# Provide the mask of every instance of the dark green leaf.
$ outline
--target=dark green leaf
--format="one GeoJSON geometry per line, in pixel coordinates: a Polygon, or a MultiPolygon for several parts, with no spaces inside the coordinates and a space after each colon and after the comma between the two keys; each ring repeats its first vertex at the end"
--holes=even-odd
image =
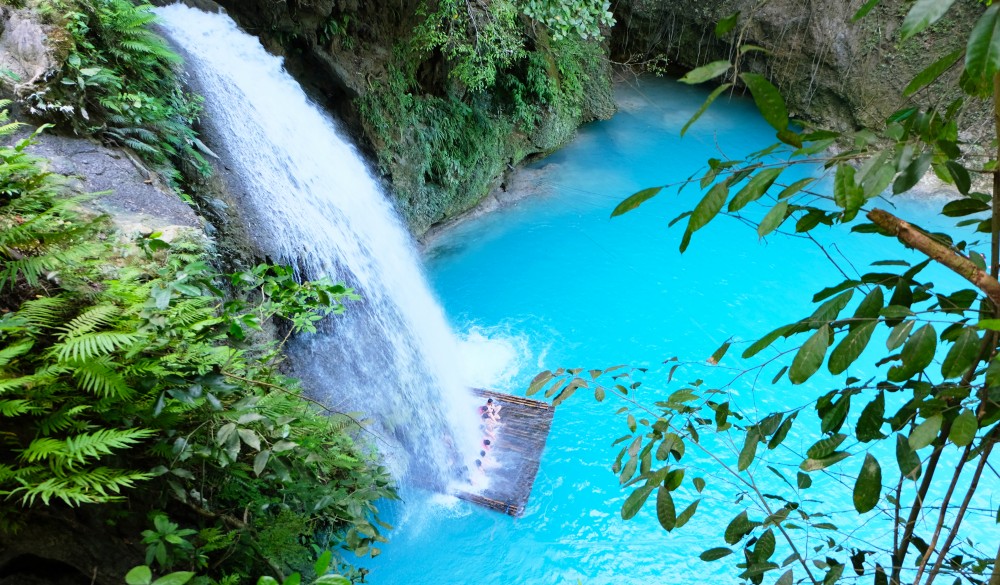
{"type": "Polygon", "coordinates": [[[927,324],[913,333],[904,345],[901,353],[903,364],[899,366],[893,366],[888,373],[888,380],[896,382],[900,382],[905,380],[926,368],[932,361],[936,350],[937,342],[936,333],[932,325],[927,324]]]}
{"type": "Polygon", "coordinates": [[[714,365],[718,364],[721,361],[731,345],[731,341],[725,341],[712,355],[708,360],[708,363],[714,365]]]}
{"type": "Polygon", "coordinates": [[[884,393],[880,391],[876,397],[864,408],[858,421],[856,431],[856,435],[859,441],[867,442],[884,438],[880,430],[884,422],[885,400],[884,393]]]}
{"type": "Polygon", "coordinates": [[[970,79],[978,82],[991,81],[993,76],[1000,68],[1000,4],[994,4],[986,9],[973,28],[967,42],[965,72],[970,79]]]}
{"type": "Polygon", "coordinates": [[[857,12],[851,17],[854,22],[863,18],[869,13],[879,4],[880,0],[868,0],[865,4],[861,6],[857,12]]]}
{"type": "Polygon", "coordinates": [[[772,530],[769,528],[762,533],[755,544],[752,555],[753,559],[758,563],[766,561],[774,554],[776,541],[772,530]]]}
{"type": "Polygon", "coordinates": [[[735,544],[752,531],[760,523],[752,522],[748,519],[747,512],[744,510],[731,521],[725,530],[724,537],[726,542],[731,545],[735,544]]]}
{"type": "Polygon", "coordinates": [[[853,500],[855,508],[859,513],[865,513],[873,509],[879,501],[882,487],[882,475],[879,463],[871,454],[867,454],[856,481],[853,492],[853,500]]]}
{"type": "Polygon", "coordinates": [[[615,217],[636,209],[639,205],[657,195],[662,189],[662,187],[651,187],[640,191],[630,196],[617,205],[612,212],[611,217],[615,217]]]}
{"type": "Polygon", "coordinates": [[[757,172],[750,180],[734,197],[730,202],[728,209],[731,213],[740,210],[749,203],[757,200],[769,189],[784,169],[784,167],[776,167],[774,168],[766,168],[757,172]]]}
{"type": "Polygon", "coordinates": [[[717,38],[721,38],[724,36],[736,26],[740,13],[736,12],[729,16],[719,20],[715,28],[715,34],[717,38]]]}
{"type": "Polygon", "coordinates": [[[916,452],[910,447],[907,439],[901,434],[896,434],[896,456],[898,465],[902,475],[907,478],[915,481],[919,478],[921,464],[920,459],[916,452]]]}
{"type": "Polygon", "coordinates": [[[783,223],[786,217],[788,209],[788,203],[785,201],[781,201],[774,206],[764,217],[759,224],[757,231],[759,237],[763,237],[775,230],[783,223]]]}
{"type": "Polygon", "coordinates": [[[956,63],[961,57],[964,51],[963,49],[958,49],[939,59],[916,75],[903,91],[903,96],[907,97],[933,82],[956,63]]]}
{"type": "Polygon", "coordinates": [[[746,470],[752,462],[756,454],[757,446],[759,442],[760,436],[756,429],[752,429],[746,433],[744,444],[738,458],[738,471],[746,470]]]}
{"type": "Polygon", "coordinates": [[[810,472],[824,469],[848,457],[849,453],[840,451],[842,452],[835,452],[828,456],[821,459],[815,459],[809,458],[803,461],[800,465],[800,469],[807,472],[810,472]]]}
{"type": "Polygon", "coordinates": [[[800,489],[808,489],[812,484],[812,479],[806,474],[800,471],[797,474],[797,487],[800,489]]]}
{"type": "Polygon", "coordinates": [[[740,77],[750,90],[754,100],[758,108],[767,122],[778,131],[785,130],[788,125],[788,115],[784,100],[775,86],[760,74],[744,72],[740,74],[740,77]]]}
{"type": "Polygon", "coordinates": [[[973,198],[968,197],[951,201],[944,205],[941,212],[944,215],[950,217],[961,217],[973,214],[989,211],[991,205],[973,198]]]}
{"type": "Polygon", "coordinates": [[[949,9],[955,0],[918,0],[907,14],[901,26],[901,39],[905,40],[924,30],[931,25],[938,21],[949,9]]]}
{"type": "Polygon", "coordinates": [[[824,325],[809,338],[798,351],[789,370],[788,377],[793,384],[801,384],[810,378],[818,369],[822,363],[829,344],[830,329],[828,325],[824,325]]]}
{"type": "Polygon", "coordinates": [[[781,200],[791,197],[813,182],[816,178],[807,178],[796,181],[782,190],[778,195],[778,199],[781,200]]]}
{"type": "Polygon", "coordinates": [[[978,430],[978,421],[974,412],[967,409],[961,412],[955,419],[952,424],[949,434],[949,438],[956,446],[963,447],[969,445],[973,440],[978,430]]]}
{"type": "Polygon", "coordinates": [[[717,560],[729,555],[734,551],[726,547],[717,547],[704,551],[699,557],[700,559],[707,562],[717,560]]]}
{"type": "Polygon", "coordinates": [[[706,486],[706,483],[704,479],[700,477],[697,477],[692,480],[693,485],[700,494],[706,486]]]}
{"type": "Polygon", "coordinates": [[[924,152],[919,156],[911,160],[909,164],[900,172],[893,184],[893,194],[899,194],[908,191],[913,188],[926,173],[933,158],[933,152],[924,152]]]}
{"type": "Polygon", "coordinates": [[[626,500],[623,505],[621,511],[621,516],[623,520],[628,520],[635,516],[641,508],[654,488],[654,486],[643,486],[633,491],[626,500]]]}
{"type": "Polygon", "coordinates": [[[732,83],[727,83],[721,85],[712,91],[700,107],[685,124],[681,130],[680,135],[684,136],[687,131],[705,112],[716,99],[724,92],[728,90],[732,87],[732,83]]]}
{"type": "Polygon", "coordinates": [[[724,74],[732,67],[731,63],[727,60],[717,60],[696,68],[690,71],[678,81],[688,84],[699,84],[724,74]]]}
{"type": "Polygon", "coordinates": [[[758,340],[745,350],[742,356],[745,359],[752,357],[770,345],[780,337],[784,336],[787,333],[793,328],[793,325],[785,325],[774,330],[758,340]]]}
{"type": "Polygon", "coordinates": [[[783,442],[791,428],[796,415],[792,414],[793,415],[786,417],[768,443],[768,449],[774,449],[783,442]]]}
{"type": "Polygon", "coordinates": [[[703,199],[698,203],[693,211],[688,223],[687,232],[692,234],[706,225],[715,217],[722,208],[728,196],[728,185],[724,182],[714,184],[703,199]]]}
{"type": "Polygon", "coordinates": [[[973,366],[979,353],[981,341],[975,327],[966,327],[955,341],[946,356],[942,364],[942,374],[944,378],[955,378],[962,375],[973,366]]]}
{"type": "Polygon", "coordinates": [[[700,500],[695,500],[677,516],[677,519],[675,527],[679,528],[683,526],[692,518],[696,511],[700,500]]]}
{"type": "Polygon", "coordinates": [[[837,434],[830,437],[824,438],[818,441],[807,450],[807,457],[815,459],[822,459],[832,454],[836,449],[848,436],[844,434],[837,434]]]}
{"type": "Polygon", "coordinates": [[[659,487],[657,491],[656,508],[658,520],[662,527],[669,532],[676,528],[677,520],[674,503],[670,491],[663,487],[659,487]]]}
{"type": "Polygon", "coordinates": [[[849,332],[831,353],[828,364],[828,368],[831,373],[838,375],[845,371],[861,354],[869,342],[878,322],[874,321],[867,321],[849,332]]]}
{"type": "Polygon", "coordinates": [[[857,212],[864,203],[865,199],[863,189],[855,183],[855,168],[851,165],[847,163],[842,163],[837,166],[834,183],[834,200],[837,206],[845,210],[843,222],[849,221],[855,217],[857,212]]]}
{"type": "Polygon", "coordinates": [[[957,189],[964,195],[968,194],[971,188],[971,178],[967,169],[955,160],[949,160],[944,163],[957,189]]]}

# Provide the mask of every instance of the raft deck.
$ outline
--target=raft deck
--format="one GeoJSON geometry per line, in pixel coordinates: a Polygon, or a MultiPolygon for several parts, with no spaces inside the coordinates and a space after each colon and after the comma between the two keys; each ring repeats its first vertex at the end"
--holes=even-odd
{"type": "Polygon", "coordinates": [[[479,493],[459,492],[454,495],[460,498],[518,518],[523,514],[536,477],[554,414],[554,408],[548,403],[482,389],[472,389],[473,393],[484,400],[491,398],[502,405],[499,415],[502,425],[497,431],[493,448],[487,456],[499,465],[484,471],[489,480],[489,486],[479,493]]]}

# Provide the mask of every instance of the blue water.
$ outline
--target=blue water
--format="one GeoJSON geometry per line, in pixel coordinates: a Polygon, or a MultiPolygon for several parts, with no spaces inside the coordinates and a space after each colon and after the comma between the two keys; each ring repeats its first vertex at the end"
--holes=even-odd
{"type": "MultiPolygon", "coordinates": [[[[867,263],[880,257],[921,260],[890,240],[876,236],[853,236],[821,227],[814,232],[826,249],[799,238],[778,235],[759,242],[754,228],[722,216],[697,234],[685,255],[677,252],[684,223],[668,229],[669,220],[693,207],[702,194],[695,184],[679,194],[671,188],[624,217],[608,219],[614,205],[641,187],[679,182],[703,167],[708,157],[738,157],[772,143],[774,134],[747,99],[720,100],[683,139],[678,130],[705,98],[703,90],[655,79],[617,90],[620,111],[613,119],[585,126],[571,145],[529,168],[537,192],[514,206],[460,225],[432,244],[427,253],[428,273],[456,330],[465,334],[465,361],[474,382],[522,395],[532,377],[542,369],[564,366],[597,368],[621,364],[650,367],[638,396],[650,402],[680,387],[666,382],[667,358],[697,362],[678,373],[681,382],[702,378],[721,386],[746,365],[739,358],[744,343],[812,312],[811,294],[844,278],[826,257],[832,255],[846,271],[867,270],[867,263]],[[738,343],[717,368],[703,365],[712,352],[731,336],[738,343]]],[[[689,482],[699,467],[710,482],[694,521],[670,535],[659,528],[651,502],[634,520],[622,521],[618,512],[629,490],[621,490],[610,466],[618,450],[610,442],[627,431],[623,417],[614,416],[620,402],[597,403],[582,391],[559,407],[526,515],[515,519],[444,497],[410,492],[393,513],[397,527],[381,556],[368,563],[372,583],[647,584],[653,582],[696,583],[734,573],[730,563],[702,563],[696,556],[709,547],[724,546],[720,531],[736,512],[730,481],[706,458],[691,454],[695,464],[677,495],[678,511],[697,495],[689,482]]],[[[801,396],[821,392],[823,375],[805,388],[769,383],[780,364],[773,364],[757,380],[747,375],[730,386],[733,397],[748,411],[764,413],[802,403],[801,396]]],[[[934,223],[927,201],[896,200],[901,215],[934,223]]],[[[773,494],[786,488],[759,467],[755,472],[773,494]]],[[[850,509],[850,491],[834,508],[850,509]]],[[[790,445],[804,452],[804,441],[791,436],[790,445]]],[[[888,478],[894,470],[890,459],[883,464],[888,478]]],[[[861,459],[845,464],[853,474],[861,459]]],[[[794,484],[795,459],[787,470],[794,484]]]]}

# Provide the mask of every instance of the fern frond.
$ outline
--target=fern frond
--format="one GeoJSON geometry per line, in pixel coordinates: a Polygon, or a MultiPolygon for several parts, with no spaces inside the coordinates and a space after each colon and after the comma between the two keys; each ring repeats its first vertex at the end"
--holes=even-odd
{"type": "Polygon", "coordinates": [[[32,412],[35,409],[30,401],[22,399],[11,399],[7,400],[0,400],[0,416],[9,417],[13,417],[18,416],[32,412]]]}
{"type": "Polygon", "coordinates": [[[39,420],[37,424],[38,431],[43,435],[50,435],[59,432],[63,432],[73,430],[77,432],[81,432],[86,429],[88,422],[75,418],[79,415],[90,409],[91,405],[63,405],[59,410],[39,420]]]}
{"type": "Polygon", "coordinates": [[[137,482],[148,480],[153,476],[147,473],[100,467],[66,475],[50,477],[34,485],[30,478],[23,477],[24,474],[17,474],[14,479],[23,485],[13,490],[0,491],[0,495],[16,496],[23,504],[32,505],[39,499],[47,506],[53,499],[60,500],[69,506],[117,501],[124,499],[119,495],[124,488],[133,488],[137,482]]]}
{"type": "Polygon", "coordinates": [[[63,332],[59,335],[60,340],[69,337],[77,337],[86,333],[92,332],[100,327],[108,326],[114,321],[114,317],[121,312],[119,308],[114,305],[99,305],[89,309],[72,320],[66,326],[58,328],[63,332]]]}
{"type": "Polygon", "coordinates": [[[9,364],[11,360],[28,352],[34,346],[34,341],[30,340],[26,340],[14,344],[0,350],[0,368],[9,364]]]}
{"type": "Polygon", "coordinates": [[[107,355],[136,343],[141,337],[132,333],[107,331],[83,334],[77,337],[68,338],[53,346],[52,350],[62,363],[90,360],[107,355]]]}
{"type": "Polygon", "coordinates": [[[154,435],[154,431],[147,429],[115,429],[105,428],[89,433],[81,433],[69,436],[64,440],[51,437],[37,437],[21,452],[20,459],[30,464],[46,461],[54,471],[73,469],[76,465],[85,463],[89,460],[113,454],[118,450],[128,449],[141,441],[154,435]]]}
{"type": "Polygon", "coordinates": [[[134,390],[128,386],[123,377],[113,368],[118,365],[106,359],[89,360],[76,365],[73,375],[78,381],[78,388],[97,395],[102,398],[113,398],[119,400],[128,400],[134,396],[134,390]]]}

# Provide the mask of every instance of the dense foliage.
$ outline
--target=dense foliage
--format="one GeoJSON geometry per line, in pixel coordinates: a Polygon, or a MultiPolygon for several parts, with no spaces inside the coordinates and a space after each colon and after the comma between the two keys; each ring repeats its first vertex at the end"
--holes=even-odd
{"type": "Polygon", "coordinates": [[[113,519],[113,503],[127,499],[132,510],[147,511],[151,525],[142,535],[147,562],[163,570],[186,568],[214,577],[286,572],[309,567],[320,551],[344,545],[359,554],[378,554],[372,545],[383,540],[375,502],[395,495],[388,475],[368,449],[354,442],[359,426],[353,417],[327,410],[304,397],[296,381],[279,373],[281,345],[259,332],[271,322],[289,333],[314,331],[315,320],[342,311],[351,291],[326,281],[298,283],[288,268],[265,266],[227,277],[217,273],[197,241],[165,242],[154,234],[134,244],[121,242],[103,218],[90,217],[80,210],[81,197],[66,198],[62,178],[43,171],[42,162],[29,154],[32,137],[0,149],[0,428],[0,530],[15,532],[33,508],[106,504],[113,519]]]}
{"type": "MultiPolygon", "coordinates": [[[[991,457],[1000,436],[1000,217],[995,201],[1000,192],[997,146],[963,143],[958,126],[965,99],[990,101],[1000,124],[1000,5],[991,5],[970,30],[965,50],[945,56],[917,76],[903,93],[908,96],[923,90],[949,69],[964,67],[959,84],[966,96],[940,108],[899,110],[880,127],[839,134],[790,119],[781,94],[764,76],[741,69],[741,56],[760,47],[740,47],[735,62],[715,61],[690,72],[682,82],[723,81],[689,123],[693,123],[718,96],[741,86],[749,91],[779,142],[742,160],[711,159],[706,173],[691,180],[707,191],[697,205],[671,222],[686,222],[681,252],[702,227],[724,214],[755,226],[759,238],[796,235],[809,246],[823,226],[850,225],[851,237],[889,237],[927,257],[916,264],[889,256],[865,271],[849,257],[828,256],[845,278],[814,294],[814,313],[778,328],[744,348],[744,361],[772,354],[751,367],[735,362],[737,372],[719,385],[719,374],[687,384],[652,402],[636,392],[642,384],[640,371],[625,368],[543,371],[530,386],[529,394],[543,390],[558,403],[583,388],[592,389],[598,401],[610,396],[622,399],[628,432],[615,442],[621,447],[612,469],[629,492],[620,513],[625,520],[637,515],[651,498],[662,529],[672,532],[689,522],[708,493],[733,498],[733,517],[699,558],[710,562],[732,556],[737,578],[754,583],[834,583],[851,581],[928,584],[939,577],[955,583],[1000,583],[1000,553],[995,533],[980,529],[1000,520],[1000,511],[990,498],[1000,479],[991,457]],[[889,212],[893,197],[909,192],[930,171],[960,194],[941,206],[940,214],[959,219],[953,235],[930,232],[889,212]],[[737,397],[740,380],[803,385],[802,400],[765,413],[737,397]],[[925,271],[932,263],[952,271],[968,284],[954,288],[934,283],[925,271]],[[831,376],[844,378],[822,391],[814,379],[824,364],[831,376]],[[798,165],[822,171],[802,178],[788,169],[798,165]],[[853,502],[853,511],[837,510],[838,501],[853,502]],[[704,462],[717,471],[702,475],[704,462]],[[875,372],[868,380],[851,374],[875,372]]],[[[916,0],[899,29],[904,43],[943,18],[953,1],[916,0]]],[[[630,212],[665,188],[652,187],[623,200],[611,216],[630,212]]],[[[728,341],[707,360],[711,366],[724,360],[735,340],[728,341]]],[[[739,14],[719,24],[720,37],[739,27],[739,14]]],[[[669,369],[668,385],[682,368],[696,369],[680,362],[669,369]]],[[[863,18],[879,1],[868,0],[854,18],[863,18]]]]}
{"type": "Polygon", "coordinates": [[[204,149],[191,126],[200,112],[200,99],[182,90],[174,70],[181,60],[149,26],[155,19],[148,4],[137,5],[127,0],[39,0],[39,9],[47,20],[61,30],[61,34],[53,39],[65,57],[62,69],[45,90],[31,95],[26,100],[32,113],[69,127],[80,134],[97,136],[112,143],[132,148],[147,160],[162,167],[168,163],[188,163],[205,172],[208,168],[198,148],[204,149]]]}

